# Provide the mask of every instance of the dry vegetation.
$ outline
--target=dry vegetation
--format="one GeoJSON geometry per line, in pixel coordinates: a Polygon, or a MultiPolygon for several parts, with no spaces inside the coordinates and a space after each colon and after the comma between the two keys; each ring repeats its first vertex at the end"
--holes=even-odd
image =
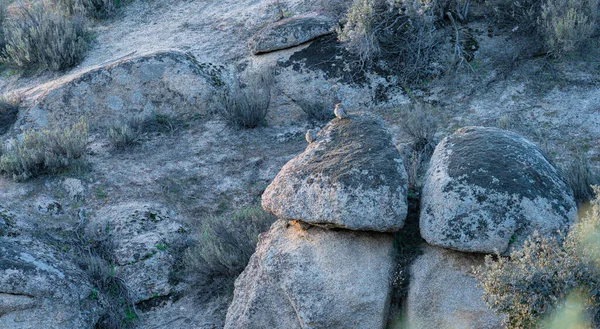
{"type": "Polygon", "coordinates": [[[556,322],[561,320],[548,317],[552,314],[561,311],[565,302],[576,293],[584,325],[576,328],[597,328],[600,323],[600,292],[598,291],[600,274],[600,196],[597,196],[593,210],[576,224],[566,236],[560,239],[541,236],[536,234],[527,241],[523,249],[513,251],[509,258],[487,256],[485,266],[478,269],[477,274],[487,305],[495,311],[507,315],[509,328],[545,328],[552,327],[545,321],[556,322]]]}
{"type": "Polygon", "coordinates": [[[4,148],[0,160],[0,172],[20,181],[35,177],[44,174],[80,169],[85,162],[85,158],[88,139],[88,124],[83,119],[72,126],[64,129],[33,131],[26,131],[21,140],[15,140],[4,148]]]}

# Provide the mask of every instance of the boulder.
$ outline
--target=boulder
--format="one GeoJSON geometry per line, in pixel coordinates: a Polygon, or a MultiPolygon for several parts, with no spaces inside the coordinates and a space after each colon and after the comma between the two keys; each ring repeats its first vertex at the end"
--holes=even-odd
{"type": "Polygon", "coordinates": [[[91,221],[88,229],[95,234],[102,234],[108,231],[108,236],[113,246],[115,270],[117,276],[126,281],[131,292],[135,303],[158,297],[167,296],[176,289],[170,279],[175,262],[174,251],[174,246],[182,242],[186,230],[177,220],[177,214],[158,204],[152,204],[132,202],[101,208],[91,221]]]}
{"type": "Polygon", "coordinates": [[[39,328],[56,329],[76,329],[93,328],[98,319],[101,310],[96,301],[90,298],[93,288],[78,268],[57,255],[47,246],[39,244],[25,247],[18,245],[16,241],[6,238],[0,238],[0,329],[35,329],[39,328]]]}
{"type": "Polygon", "coordinates": [[[384,328],[391,290],[391,276],[395,266],[393,251],[393,239],[391,234],[370,232],[337,231],[316,227],[302,228],[300,222],[279,220],[272,225],[270,232],[262,234],[256,251],[245,270],[236,280],[234,298],[228,310],[225,329],[302,328],[384,328]]]}
{"type": "Polygon", "coordinates": [[[53,81],[35,88],[25,95],[29,107],[15,125],[22,130],[31,128],[65,126],[77,122],[82,116],[87,118],[92,130],[102,129],[116,120],[128,121],[134,118],[145,117],[157,114],[175,116],[182,116],[202,113],[206,106],[208,97],[212,97],[216,88],[224,83],[221,78],[221,68],[208,63],[200,63],[191,55],[177,51],[164,51],[144,55],[128,57],[53,81]]]}
{"type": "Polygon", "coordinates": [[[380,120],[369,116],[353,115],[345,119],[334,119],[317,134],[317,139],[308,146],[304,152],[287,163],[262,195],[262,207],[282,219],[293,219],[319,225],[357,230],[365,230],[385,232],[402,229],[407,212],[407,176],[404,165],[388,131],[380,120]]]}
{"type": "Polygon", "coordinates": [[[446,138],[436,147],[426,176],[421,199],[420,228],[422,237],[430,244],[463,251],[493,253],[491,252],[507,253],[514,248],[518,248],[535,229],[543,235],[566,229],[576,217],[577,210],[571,189],[563,180],[558,171],[549,161],[538,147],[518,134],[494,128],[465,127],[446,138]]]}
{"type": "Polygon", "coordinates": [[[280,20],[267,26],[252,37],[249,42],[250,51],[255,55],[293,47],[312,40],[324,35],[333,33],[332,29],[335,23],[333,19],[315,13],[311,14],[296,16],[280,20]]]}
{"type": "Polygon", "coordinates": [[[406,328],[417,329],[491,329],[502,328],[503,316],[497,315],[486,306],[482,299],[483,291],[477,287],[477,281],[472,272],[472,267],[484,264],[484,255],[468,254],[426,245],[422,255],[418,256],[410,268],[410,282],[405,312],[406,328]]]}

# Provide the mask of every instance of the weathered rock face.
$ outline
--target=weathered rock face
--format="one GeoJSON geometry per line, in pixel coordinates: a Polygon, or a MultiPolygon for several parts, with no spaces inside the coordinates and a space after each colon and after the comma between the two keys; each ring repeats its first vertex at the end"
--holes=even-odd
{"type": "Polygon", "coordinates": [[[317,140],[310,144],[304,152],[287,163],[265,191],[262,197],[263,208],[283,219],[295,219],[310,223],[356,230],[389,231],[397,231],[403,226],[407,211],[407,177],[403,163],[389,133],[380,121],[372,117],[353,115],[346,119],[333,119],[317,136],[317,140]]]}
{"type": "Polygon", "coordinates": [[[336,22],[330,18],[314,14],[296,16],[281,20],[269,25],[252,37],[249,42],[249,46],[251,51],[254,55],[293,47],[312,40],[318,37],[332,33],[332,28],[336,22]]]}
{"type": "Polygon", "coordinates": [[[212,95],[216,87],[223,83],[220,77],[220,69],[208,64],[199,63],[190,55],[176,51],[166,51],[135,57],[126,58],[110,64],[94,68],[82,73],[43,85],[30,92],[29,98],[35,99],[32,106],[16,124],[22,130],[32,127],[61,126],[74,123],[82,116],[87,117],[92,129],[101,128],[117,119],[126,120],[138,116],[148,116],[156,114],[171,115],[182,115],[203,112],[207,103],[207,96],[212,95]]]}
{"type": "Polygon", "coordinates": [[[557,170],[544,156],[538,147],[518,134],[494,128],[467,127],[446,138],[436,148],[425,181],[422,195],[420,225],[421,235],[429,244],[470,252],[507,252],[514,247],[520,247],[525,239],[536,229],[542,234],[553,234],[568,227],[575,218],[577,211],[571,189],[562,180],[557,170]]]}
{"type": "Polygon", "coordinates": [[[503,317],[496,314],[489,310],[482,299],[483,292],[477,286],[477,281],[472,272],[472,267],[483,264],[483,255],[467,254],[431,246],[426,246],[422,255],[415,260],[410,269],[410,280],[408,297],[406,305],[406,327],[413,329],[488,329],[503,328],[502,323],[503,317]]]}
{"type": "Polygon", "coordinates": [[[269,232],[262,235],[256,251],[245,270],[236,281],[234,299],[228,310],[225,328],[231,329],[296,328],[384,328],[391,289],[390,278],[394,268],[393,245],[393,236],[383,233],[336,231],[315,227],[304,231],[297,222],[279,221],[273,224],[269,232]]]}
{"type": "Polygon", "coordinates": [[[76,267],[56,257],[49,249],[39,245],[23,248],[7,238],[0,238],[0,329],[35,329],[39,328],[58,329],[69,329],[92,328],[99,317],[99,308],[96,302],[89,298],[92,291],[92,287],[76,267]]]}
{"type": "Polygon", "coordinates": [[[114,247],[114,257],[116,274],[127,282],[136,303],[158,296],[167,296],[174,288],[170,281],[174,263],[172,252],[173,246],[182,240],[182,234],[186,232],[182,225],[175,220],[176,215],[160,205],[148,204],[133,203],[111,206],[100,210],[90,224],[90,229],[99,232],[108,232],[114,247]]]}

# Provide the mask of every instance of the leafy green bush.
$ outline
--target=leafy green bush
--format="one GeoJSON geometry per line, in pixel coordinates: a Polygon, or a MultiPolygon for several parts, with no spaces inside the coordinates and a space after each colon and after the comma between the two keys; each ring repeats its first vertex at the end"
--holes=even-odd
{"type": "Polygon", "coordinates": [[[255,249],[260,233],[266,231],[275,220],[274,216],[264,212],[260,206],[253,206],[239,211],[232,216],[209,216],[202,219],[202,225],[200,231],[195,235],[196,244],[188,249],[185,254],[185,261],[188,271],[194,274],[199,281],[208,282],[214,279],[233,279],[243,271],[255,249]]]}
{"type": "Polygon", "coordinates": [[[236,127],[245,128],[255,128],[264,123],[267,114],[271,99],[271,90],[273,83],[273,76],[271,71],[265,72],[257,73],[250,77],[249,82],[244,86],[240,81],[238,77],[235,78],[233,83],[230,84],[227,91],[219,95],[219,112],[228,124],[236,127]]]}
{"type": "Polygon", "coordinates": [[[84,22],[79,16],[68,16],[56,5],[45,0],[40,2],[20,3],[12,7],[4,25],[4,29],[6,44],[5,50],[2,56],[2,61],[11,65],[29,69],[40,69],[61,70],[69,68],[79,63],[83,58],[88,48],[87,34],[84,22]]]}
{"type": "Polygon", "coordinates": [[[369,66],[383,59],[390,70],[397,72],[403,82],[414,82],[436,73],[432,66],[433,61],[437,60],[437,50],[442,41],[442,36],[434,24],[440,19],[437,8],[437,1],[416,1],[354,0],[347,12],[343,27],[337,30],[339,40],[344,43],[348,51],[356,55],[360,64],[364,66],[369,66]]]}
{"type": "Polygon", "coordinates": [[[15,141],[11,146],[6,146],[0,159],[0,171],[12,177],[16,180],[24,180],[44,174],[58,172],[63,170],[74,169],[80,166],[84,161],[87,144],[88,134],[88,125],[84,120],[80,120],[79,122],[70,127],[64,129],[33,131],[28,131],[24,133],[22,139],[15,141]]]}
{"type": "Polygon", "coordinates": [[[512,252],[509,258],[487,256],[485,264],[476,271],[480,286],[484,291],[484,298],[488,306],[498,313],[506,314],[509,328],[530,328],[545,327],[545,317],[560,310],[565,301],[574,293],[585,297],[581,299],[583,311],[589,328],[597,328],[600,324],[600,253],[600,194],[591,212],[571,229],[567,236],[558,239],[534,234],[525,244],[523,249],[512,252]]]}

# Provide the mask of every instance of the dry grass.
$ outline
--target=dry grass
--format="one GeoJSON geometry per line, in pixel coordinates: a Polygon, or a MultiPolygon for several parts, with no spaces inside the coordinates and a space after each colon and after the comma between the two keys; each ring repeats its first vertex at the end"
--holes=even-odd
{"type": "Polygon", "coordinates": [[[250,75],[245,84],[241,81],[239,76],[236,76],[225,92],[218,96],[218,112],[229,125],[242,128],[255,128],[263,124],[268,113],[271,99],[271,91],[274,81],[273,71],[267,70],[250,75]]]}
{"type": "Polygon", "coordinates": [[[216,279],[233,279],[243,271],[255,249],[260,233],[266,231],[275,220],[274,216],[263,211],[259,205],[243,209],[230,216],[221,215],[217,216],[211,215],[201,219],[201,226],[195,235],[195,244],[186,251],[185,260],[187,271],[193,275],[196,282],[206,284],[216,279]]]}

